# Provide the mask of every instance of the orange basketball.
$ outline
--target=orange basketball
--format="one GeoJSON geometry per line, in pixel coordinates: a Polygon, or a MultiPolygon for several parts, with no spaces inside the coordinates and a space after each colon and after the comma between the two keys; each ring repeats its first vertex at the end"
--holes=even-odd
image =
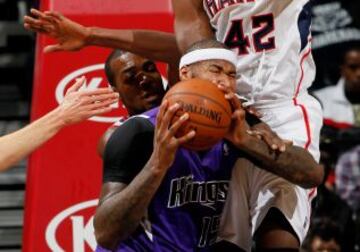
{"type": "Polygon", "coordinates": [[[168,100],[170,105],[178,103],[182,106],[174,117],[172,121],[173,122],[185,112],[189,113],[189,120],[178,130],[177,137],[182,136],[191,130],[196,130],[196,136],[189,142],[183,145],[185,147],[192,150],[204,150],[208,149],[221,140],[227,132],[231,122],[231,115],[232,111],[229,102],[225,99],[224,94],[217,86],[209,81],[200,79],[193,79],[180,82],[173,86],[167,93],[164,99],[168,100]]]}

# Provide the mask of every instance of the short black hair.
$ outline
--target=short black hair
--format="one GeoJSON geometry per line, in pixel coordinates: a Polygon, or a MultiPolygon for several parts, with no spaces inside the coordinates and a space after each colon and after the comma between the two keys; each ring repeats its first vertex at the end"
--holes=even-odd
{"type": "Polygon", "coordinates": [[[186,53],[187,53],[201,49],[214,48],[221,48],[231,50],[222,43],[214,39],[205,39],[197,42],[196,42],[189,47],[186,51],[186,53]]]}
{"type": "Polygon", "coordinates": [[[346,61],[346,56],[347,56],[349,52],[354,51],[360,52],[360,42],[359,44],[352,46],[347,47],[343,52],[341,59],[341,65],[344,65],[346,61]]]}
{"type": "Polygon", "coordinates": [[[105,64],[105,73],[108,81],[110,85],[114,87],[115,85],[114,74],[111,67],[111,62],[115,59],[121,56],[127,52],[119,49],[114,49],[107,58],[105,64]]]}

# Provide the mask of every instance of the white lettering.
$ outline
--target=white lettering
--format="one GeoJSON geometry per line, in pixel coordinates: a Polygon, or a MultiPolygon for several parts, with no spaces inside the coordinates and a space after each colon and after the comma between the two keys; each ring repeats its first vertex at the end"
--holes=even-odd
{"type": "MultiPolygon", "coordinates": [[[[56,238],[56,233],[59,231],[58,228],[62,223],[73,216],[73,214],[84,209],[96,207],[98,203],[98,199],[93,199],[95,200],[86,201],[72,206],[64,210],[55,216],[48,225],[46,229],[45,236],[46,241],[51,251],[58,252],[62,252],[69,251],[69,248],[65,250],[58,242],[56,238]]],[[[84,235],[85,239],[90,246],[94,246],[91,240],[92,238],[89,237],[93,219],[91,218],[84,228],[81,229],[80,226],[84,227],[84,225],[80,223],[76,218],[75,221],[79,222],[75,227],[81,230],[86,230],[84,235]]],[[[74,224],[72,229],[74,230],[74,224]]]]}
{"type": "Polygon", "coordinates": [[[358,29],[353,28],[349,28],[347,29],[335,30],[335,31],[324,33],[326,34],[321,34],[313,37],[312,46],[313,49],[316,49],[324,47],[330,45],[344,42],[356,40],[360,40],[360,30],[358,29]]]}
{"type": "Polygon", "coordinates": [[[85,252],[85,242],[90,246],[92,250],[95,250],[96,246],[96,240],[94,235],[93,218],[95,217],[91,217],[87,224],[84,227],[84,217],[82,216],[73,216],[69,218],[72,220],[73,242],[73,251],[80,252],[85,252]]]}

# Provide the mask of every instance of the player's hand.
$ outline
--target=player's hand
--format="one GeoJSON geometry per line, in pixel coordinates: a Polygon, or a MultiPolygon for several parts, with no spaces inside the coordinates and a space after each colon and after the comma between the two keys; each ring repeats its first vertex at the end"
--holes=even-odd
{"type": "Polygon", "coordinates": [[[218,88],[224,92],[225,96],[225,98],[229,101],[233,111],[232,117],[232,121],[229,130],[225,136],[225,140],[226,139],[233,143],[234,145],[239,147],[243,145],[246,141],[249,136],[246,131],[250,128],[249,127],[245,120],[245,111],[242,106],[241,102],[233,91],[228,87],[226,87],[222,85],[218,85],[218,88]]]}
{"type": "Polygon", "coordinates": [[[117,101],[118,103],[119,94],[115,92],[108,88],[101,88],[94,90],[80,90],[81,86],[83,86],[85,82],[85,78],[84,76],[76,80],[76,81],[67,91],[63,101],[56,110],[59,112],[59,120],[63,120],[62,121],[64,125],[68,125],[76,123],[84,120],[90,117],[108,112],[109,112],[113,109],[109,106],[117,101]]]}
{"type": "Polygon", "coordinates": [[[262,140],[274,151],[285,152],[287,147],[293,145],[292,141],[288,140],[284,140],[282,139],[273,131],[271,129],[267,124],[262,122],[254,125],[246,132],[250,135],[257,137],[257,138],[262,140]]]}
{"type": "Polygon", "coordinates": [[[261,118],[263,116],[255,107],[251,106],[243,106],[243,109],[250,114],[256,116],[257,118],[261,118]]]}
{"type": "Polygon", "coordinates": [[[169,168],[172,164],[175,158],[176,152],[178,150],[179,146],[191,140],[195,135],[195,131],[192,130],[185,135],[178,138],[175,136],[180,127],[189,119],[189,114],[185,113],[177,120],[171,125],[171,121],[178,110],[181,108],[179,104],[176,103],[170,106],[168,101],[164,100],[161,105],[158,112],[155,130],[154,139],[154,149],[153,153],[152,158],[155,159],[158,165],[161,169],[165,169],[169,168]]]}
{"type": "Polygon", "coordinates": [[[49,45],[44,48],[44,52],[67,51],[74,51],[79,50],[86,46],[87,39],[90,34],[89,28],[83,26],[67,18],[61,14],[56,12],[51,11],[47,11],[43,12],[35,9],[31,9],[32,16],[24,16],[24,27],[29,30],[43,34],[44,34],[53,38],[57,41],[57,44],[49,45]]]}

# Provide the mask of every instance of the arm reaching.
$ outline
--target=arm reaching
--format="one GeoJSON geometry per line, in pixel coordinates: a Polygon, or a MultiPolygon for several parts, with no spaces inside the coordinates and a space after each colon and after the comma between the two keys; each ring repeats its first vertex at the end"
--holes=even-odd
{"type": "Polygon", "coordinates": [[[278,142],[279,147],[274,148],[271,139],[274,136],[268,136],[263,127],[261,132],[249,134],[249,127],[244,120],[245,116],[245,113],[242,108],[241,103],[234,93],[221,86],[218,87],[226,93],[225,98],[231,102],[234,112],[233,118],[234,122],[226,138],[242,151],[247,154],[249,159],[255,163],[259,168],[264,169],[286,179],[291,182],[305,188],[311,188],[319,185],[323,182],[324,171],[323,167],[317,163],[308,151],[303,148],[297,146],[293,146],[289,143],[285,144],[287,142],[278,142]]]}
{"type": "Polygon", "coordinates": [[[79,50],[87,46],[98,46],[122,49],[145,57],[154,60],[162,61],[168,63],[177,64],[180,57],[180,53],[177,47],[176,40],[174,34],[159,31],[141,30],[119,30],[94,27],[86,27],[67,18],[59,13],[51,11],[42,12],[35,9],[31,9],[31,13],[33,17],[29,16],[24,16],[24,27],[35,32],[41,33],[51,37],[57,40],[57,44],[46,46],[44,52],[67,51],[74,51],[79,50]]]}
{"type": "Polygon", "coordinates": [[[175,29],[176,39],[180,50],[183,54],[193,43],[206,39],[214,39],[214,33],[210,24],[209,19],[203,8],[203,0],[172,0],[172,4],[175,16],[175,29]]]}
{"type": "Polygon", "coordinates": [[[60,131],[63,127],[80,122],[92,116],[97,115],[111,111],[110,105],[118,101],[118,94],[106,88],[99,89],[91,91],[79,91],[80,87],[84,84],[85,78],[81,78],[67,91],[63,103],[55,109],[44,116],[25,127],[15,132],[0,138],[0,172],[8,168],[25,157],[60,131]]]}

